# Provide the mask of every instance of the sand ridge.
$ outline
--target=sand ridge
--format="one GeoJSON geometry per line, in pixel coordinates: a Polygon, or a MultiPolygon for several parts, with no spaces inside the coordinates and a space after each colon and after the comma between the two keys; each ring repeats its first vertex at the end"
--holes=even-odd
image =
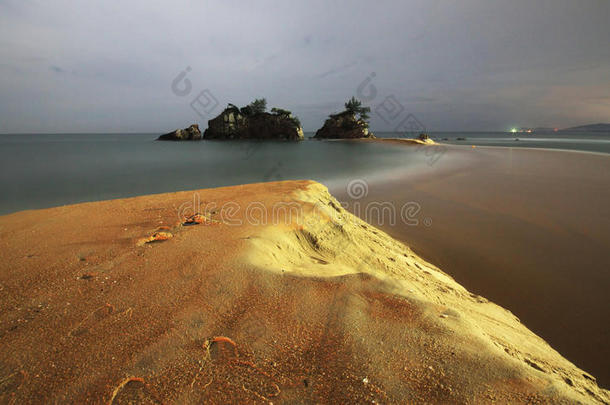
{"type": "Polygon", "coordinates": [[[139,197],[15,213],[0,218],[0,300],[3,310],[0,316],[0,402],[50,402],[123,403],[133,399],[144,403],[294,403],[367,402],[371,403],[432,402],[609,402],[608,392],[597,387],[593,378],[571,364],[525,327],[511,313],[467,291],[440,270],[419,258],[407,247],[344,211],[323,186],[312,181],[268,183],[139,197]],[[184,225],[197,211],[206,217],[201,223],[184,225]],[[156,241],[149,238],[163,232],[173,236],[156,241]],[[270,221],[253,221],[264,213],[270,221]],[[293,217],[286,204],[297,212],[293,217]]]}

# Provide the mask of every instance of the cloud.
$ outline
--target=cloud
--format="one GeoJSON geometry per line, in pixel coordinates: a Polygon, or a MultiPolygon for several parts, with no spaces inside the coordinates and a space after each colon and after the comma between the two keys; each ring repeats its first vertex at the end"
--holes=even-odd
{"type": "Polygon", "coordinates": [[[331,69],[324,72],[315,76],[318,78],[323,78],[340,73],[341,73],[358,64],[358,62],[351,62],[338,67],[331,68],[331,69]]]}
{"type": "MultiPolygon", "coordinates": [[[[257,3],[167,1],[116,3],[95,0],[82,5],[66,0],[50,2],[3,0],[0,9],[0,132],[73,131],[161,131],[184,126],[191,122],[206,123],[188,106],[194,97],[206,88],[223,104],[230,102],[243,106],[256,97],[266,97],[270,105],[290,109],[301,118],[306,130],[317,130],[326,116],[344,103],[371,72],[377,72],[372,84],[377,90],[377,98],[366,102],[373,107],[392,95],[431,130],[505,129],[506,125],[538,125],[561,126],[606,120],[610,113],[605,97],[610,93],[610,48],[606,45],[610,34],[610,3],[605,1],[575,2],[570,0],[491,2],[483,0],[464,0],[457,2],[427,0],[372,2],[364,1],[261,2],[257,3]],[[186,78],[192,83],[192,93],[181,97],[172,93],[172,80],[189,65],[192,69],[186,78]]],[[[391,129],[385,122],[372,120],[374,131],[391,129]]]]}

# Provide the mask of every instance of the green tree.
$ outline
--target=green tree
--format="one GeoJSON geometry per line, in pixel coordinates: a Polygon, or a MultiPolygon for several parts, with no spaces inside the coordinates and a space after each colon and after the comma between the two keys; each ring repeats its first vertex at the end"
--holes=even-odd
{"type": "Polygon", "coordinates": [[[283,116],[288,118],[297,128],[301,127],[301,125],[300,121],[298,117],[292,116],[292,112],[291,111],[279,108],[273,107],[271,110],[272,113],[279,116],[283,116]]]}
{"type": "Polygon", "coordinates": [[[251,109],[253,114],[258,114],[263,113],[266,111],[267,107],[267,102],[265,98],[260,98],[262,99],[255,99],[252,103],[248,104],[251,109]]]}
{"type": "Polygon", "coordinates": [[[263,113],[267,110],[267,102],[265,98],[260,99],[256,99],[252,102],[246,106],[241,108],[240,111],[243,115],[250,116],[263,113]]]}
{"type": "Polygon", "coordinates": [[[271,110],[272,113],[278,115],[290,115],[291,113],[291,111],[279,108],[273,107],[271,110]]]}
{"type": "Polygon", "coordinates": [[[358,116],[360,120],[367,122],[369,118],[369,112],[371,111],[370,107],[363,107],[361,101],[353,97],[345,103],[345,107],[346,111],[358,116]]]}
{"type": "Polygon", "coordinates": [[[298,117],[294,116],[290,116],[289,118],[291,121],[295,126],[295,127],[300,128],[302,127],[301,123],[298,117]]]}

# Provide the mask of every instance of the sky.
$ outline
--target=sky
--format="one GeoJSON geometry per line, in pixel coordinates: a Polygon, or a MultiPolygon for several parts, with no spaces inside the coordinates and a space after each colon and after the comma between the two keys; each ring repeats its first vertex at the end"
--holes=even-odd
{"type": "Polygon", "coordinates": [[[71,132],[165,132],[197,123],[204,129],[208,120],[219,114],[228,103],[244,106],[255,98],[266,97],[269,107],[287,108],[300,118],[306,132],[319,129],[328,115],[340,111],[348,98],[355,95],[372,108],[371,129],[379,131],[399,130],[408,125],[431,131],[503,131],[513,127],[562,127],[610,121],[610,0],[553,0],[291,1],[136,1],[0,0],[0,133],[71,132]]]}

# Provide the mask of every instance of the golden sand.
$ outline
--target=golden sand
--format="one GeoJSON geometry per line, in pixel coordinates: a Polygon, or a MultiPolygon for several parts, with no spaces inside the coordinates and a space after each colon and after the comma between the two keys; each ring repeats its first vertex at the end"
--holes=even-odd
{"type": "Polygon", "coordinates": [[[445,273],[418,257],[406,246],[343,210],[323,186],[310,180],[260,184],[157,195],[22,212],[0,217],[0,306],[0,403],[63,402],[125,403],[132,399],[145,403],[359,403],[450,402],[473,403],[565,403],[610,401],[609,392],[598,388],[593,378],[573,365],[518,321],[510,312],[464,289],[445,273]],[[187,221],[199,212],[205,221],[187,221]]]}

